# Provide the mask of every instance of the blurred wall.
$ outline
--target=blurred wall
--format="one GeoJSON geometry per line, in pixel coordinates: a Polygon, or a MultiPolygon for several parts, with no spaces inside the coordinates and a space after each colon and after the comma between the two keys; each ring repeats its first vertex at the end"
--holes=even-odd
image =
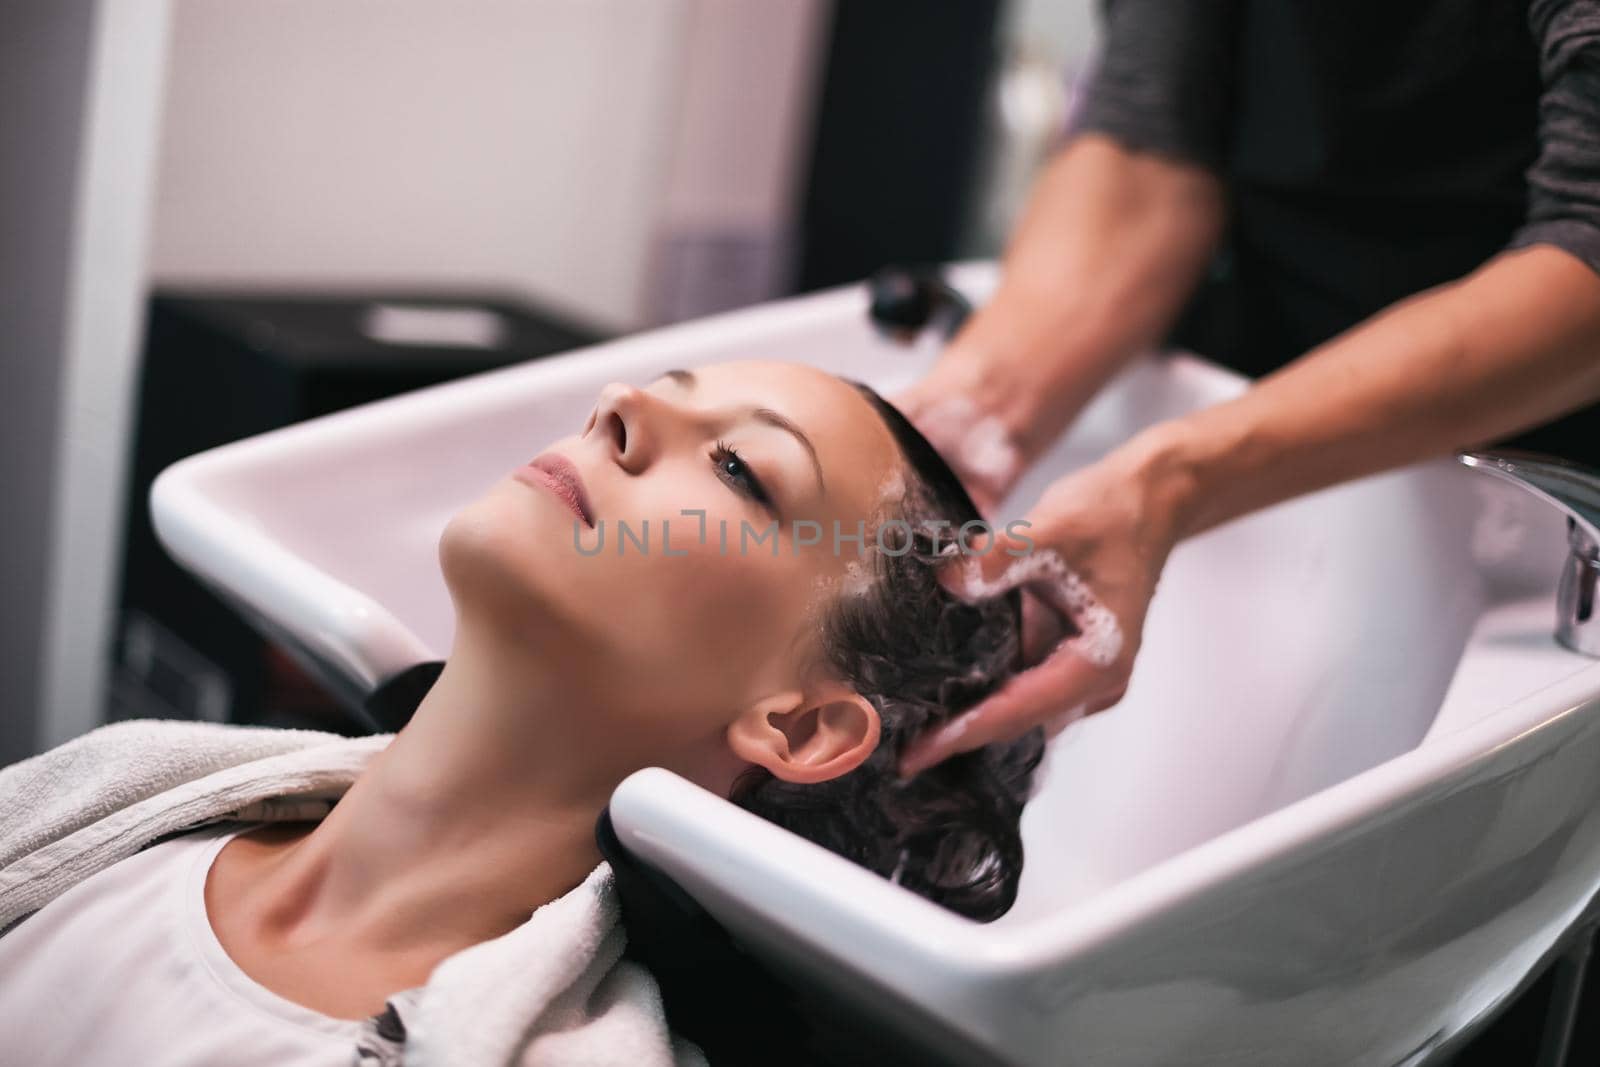
{"type": "Polygon", "coordinates": [[[728,241],[743,242],[741,263],[778,278],[797,153],[806,121],[824,0],[379,0],[243,2],[176,0],[151,268],[157,283],[344,288],[388,284],[484,285],[521,291],[603,327],[621,330],[709,308],[684,282],[725,266],[728,241]]]}
{"type": "Polygon", "coordinates": [[[1040,167],[1048,159],[1073,104],[1074,92],[1089,69],[1100,39],[1099,0],[1007,0],[997,46],[1000,50],[999,69],[989,106],[980,188],[962,238],[962,255],[969,257],[991,257],[1001,254],[1040,167]]]}
{"type": "Polygon", "coordinates": [[[0,625],[4,662],[0,669],[0,764],[9,763],[89,729],[100,721],[111,620],[110,599],[118,553],[127,432],[144,285],[143,270],[167,13],[166,0],[9,0],[0,6],[0,497],[4,526],[0,541],[0,625]]]}
{"type": "Polygon", "coordinates": [[[6,590],[0,620],[6,667],[0,671],[0,765],[32,754],[40,689],[43,616],[57,417],[53,402],[62,377],[59,353],[64,335],[73,181],[77,164],[94,2],[90,0],[33,0],[0,8],[0,235],[0,393],[5,417],[0,418],[0,490],[4,496],[5,527],[0,545],[0,588],[6,590]]]}

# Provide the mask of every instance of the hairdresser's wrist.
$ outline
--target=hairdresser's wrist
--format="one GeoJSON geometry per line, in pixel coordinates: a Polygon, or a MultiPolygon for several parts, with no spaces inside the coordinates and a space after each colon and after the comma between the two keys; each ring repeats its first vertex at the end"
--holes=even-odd
{"type": "Polygon", "coordinates": [[[1145,429],[1107,455],[1103,461],[1119,471],[1124,483],[1138,496],[1148,535],[1144,540],[1169,550],[1201,529],[1207,491],[1207,458],[1214,445],[1196,434],[1194,425],[1182,419],[1173,419],[1145,429]]]}
{"type": "Polygon", "coordinates": [[[1026,468],[1046,452],[1092,399],[1106,378],[1105,368],[1113,363],[1101,334],[1091,326],[1094,317],[1064,293],[1037,292],[1017,283],[1002,287],[953,342],[940,362],[939,373],[951,387],[969,396],[980,411],[997,419],[1026,468]]]}

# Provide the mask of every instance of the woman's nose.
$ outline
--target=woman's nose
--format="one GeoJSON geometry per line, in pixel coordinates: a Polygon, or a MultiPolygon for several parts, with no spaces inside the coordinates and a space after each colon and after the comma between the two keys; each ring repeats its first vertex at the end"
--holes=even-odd
{"type": "Polygon", "coordinates": [[[624,383],[612,382],[603,387],[599,394],[595,408],[583,432],[585,438],[597,433],[608,444],[613,457],[620,462],[625,460],[631,443],[636,453],[640,445],[636,411],[638,390],[624,383]]]}
{"type": "Polygon", "coordinates": [[[616,462],[636,474],[651,462],[664,439],[679,419],[673,406],[660,398],[626,383],[612,382],[601,389],[595,411],[583,435],[599,434],[607,441],[616,462]]]}

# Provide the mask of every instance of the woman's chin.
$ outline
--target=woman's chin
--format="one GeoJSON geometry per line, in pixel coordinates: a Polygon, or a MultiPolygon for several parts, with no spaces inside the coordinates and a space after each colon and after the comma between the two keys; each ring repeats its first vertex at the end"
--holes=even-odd
{"type": "Polygon", "coordinates": [[[441,537],[441,552],[447,541],[459,542],[476,554],[486,553],[531,560],[541,557],[569,558],[574,555],[575,527],[578,534],[589,532],[570,509],[551,492],[527,485],[509,477],[501,481],[450,519],[441,537]]]}
{"type": "Polygon", "coordinates": [[[438,564],[459,613],[469,610],[490,610],[515,618],[566,614],[561,603],[574,597],[579,577],[572,565],[571,532],[559,515],[532,507],[508,494],[491,493],[450,518],[438,541],[438,564]]]}

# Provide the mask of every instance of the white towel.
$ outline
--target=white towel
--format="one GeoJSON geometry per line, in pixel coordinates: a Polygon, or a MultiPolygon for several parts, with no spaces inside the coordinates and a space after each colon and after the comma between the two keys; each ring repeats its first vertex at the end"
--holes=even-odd
{"type": "MultiPolygon", "coordinates": [[[[104,726],[46,752],[0,770],[0,933],[77,882],[168,834],[223,820],[273,821],[321,818],[394,734],[347,738],[328,732],[139,718],[104,726]]],[[[602,861],[578,888],[536,910],[525,923],[501,937],[469,947],[441,961],[424,985],[389,998],[406,1029],[402,1062],[415,1067],[582,1067],[589,1065],[704,1067],[705,1058],[696,1046],[670,1034],[655,981],[641,966],[620,957],[625,943],[610,866],[602,861]]]]}

